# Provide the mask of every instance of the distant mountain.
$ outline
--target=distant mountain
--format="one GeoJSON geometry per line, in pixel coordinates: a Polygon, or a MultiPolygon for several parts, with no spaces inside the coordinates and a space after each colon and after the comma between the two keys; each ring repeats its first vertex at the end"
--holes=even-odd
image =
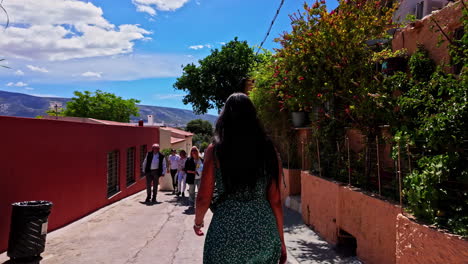
{"type": "MultiPolygon", "coordinates": [[[[18,93],[0,91],[0,115],[22,117],[35,117],[39,115],[45,115],[45,111],[49,109],[56,104],[60,104],[64,107],[70,98],[39,97],[18,93]]],[[[217,116],[211,115],[195,115],[192,111],[188,110],[174,108],[143,105],[138,105],[140,112],[140,117],[132,117],[132,122],[136,122],[141,119],[147,122],[147,115],[154,115],[154,121],[158,123],[163,122],[167,125],[172,126],[185,126],[190,120],[197,119],[201,119],[206,120],[212,123],[216,122],[217,116]]]]}

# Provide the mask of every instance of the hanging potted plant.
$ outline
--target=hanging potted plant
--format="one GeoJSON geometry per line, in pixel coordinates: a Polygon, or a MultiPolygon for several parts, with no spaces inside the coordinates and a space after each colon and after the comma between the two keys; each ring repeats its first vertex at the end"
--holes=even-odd
{"type": "Polygon", "coordinates": [[[286,104],[291,114],[291,120],[294,128],[306,127],[309,122],[309,115],[308,108],[304,107],[304,103],[301,102],[300,98],[296,97],[291,97],[286,100],[286,104]]]}

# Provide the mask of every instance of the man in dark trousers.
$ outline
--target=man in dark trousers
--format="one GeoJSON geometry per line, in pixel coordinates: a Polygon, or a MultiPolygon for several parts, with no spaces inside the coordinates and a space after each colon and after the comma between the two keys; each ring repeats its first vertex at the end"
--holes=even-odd
{"type": "Polygon", "coordinates": [[[147,195],[145,203],[150,203],[150,197],[152,203],[156,203],[156,198],[159,180],[160,177],[163,177],[166,171],[166,160],[164,156],[159,152],[160,148],[159,144],[152,144],[152,151],[147,153],[142,165],[146,178],[147,195]],[[151,196],[151,185],[153,182],[153,194],[152,199],[151,196]]]}

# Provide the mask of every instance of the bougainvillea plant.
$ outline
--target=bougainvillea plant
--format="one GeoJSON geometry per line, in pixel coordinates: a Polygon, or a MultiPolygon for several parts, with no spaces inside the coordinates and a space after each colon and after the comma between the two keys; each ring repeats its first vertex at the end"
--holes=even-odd
{"type": "Polygon", "coordinates": [[[326,102],[332,102],[331,108],[334,108],[333,102],[342,101],[341,109],[328,110],[333,112],[340,111],[350,111],[354,98],[361,93],[368,94],[360,90],[365,90],[366,83],[372,80],[372,52],[366,44],[366,40],[381,38],[392,24],[391,17],[396,7],[383,1],[347,0],[341,0],[337,9],[330,11],[323,0],[312,4],[304,4],[304,12],[290,15],[292,27],[292,32],[286,32],[276,40],[283,47],[277,50],[276,57],[281,58],[276,65],[274,76],[277,80],[274,87],[284,102],[284,107],[291,111],[307,110],[316,105],[320,105],[326,102]]]}

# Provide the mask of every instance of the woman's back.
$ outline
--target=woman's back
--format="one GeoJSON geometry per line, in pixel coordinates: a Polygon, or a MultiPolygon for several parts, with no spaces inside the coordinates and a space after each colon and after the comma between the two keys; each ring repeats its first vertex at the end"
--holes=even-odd
{"type": "Polygon", "coordinates": [[[213,210],[213,215],[205,242],[204,253],[204,263],[243,263],[284,263],[286,259],[283,231],[283,219],[279,185],[281,177],[278,158],[273,144],[266,134],[256,114],[255,107],[245,94],[233,94],[228,99],[217,121],[214,136],[214,142],[207,149],[200,191],[197,201],[194,230],[197,235],[202,235],[203,217],[209,207],[213,210]]]}
{"type": "Polygon", "coordinates": [[[226,192],[224,188],[222,173],[220,169],[215,169],[215,190],[211,208],[213,212],[213,217],[208,231],[204,249],[204,263],[277,263],[281,253],[281,243],[279,234],[277,228],[276,221],[267,197],[268,186],[267,177],[260,178],[253,189],[248,188],[231,193],[226,192]]]}

